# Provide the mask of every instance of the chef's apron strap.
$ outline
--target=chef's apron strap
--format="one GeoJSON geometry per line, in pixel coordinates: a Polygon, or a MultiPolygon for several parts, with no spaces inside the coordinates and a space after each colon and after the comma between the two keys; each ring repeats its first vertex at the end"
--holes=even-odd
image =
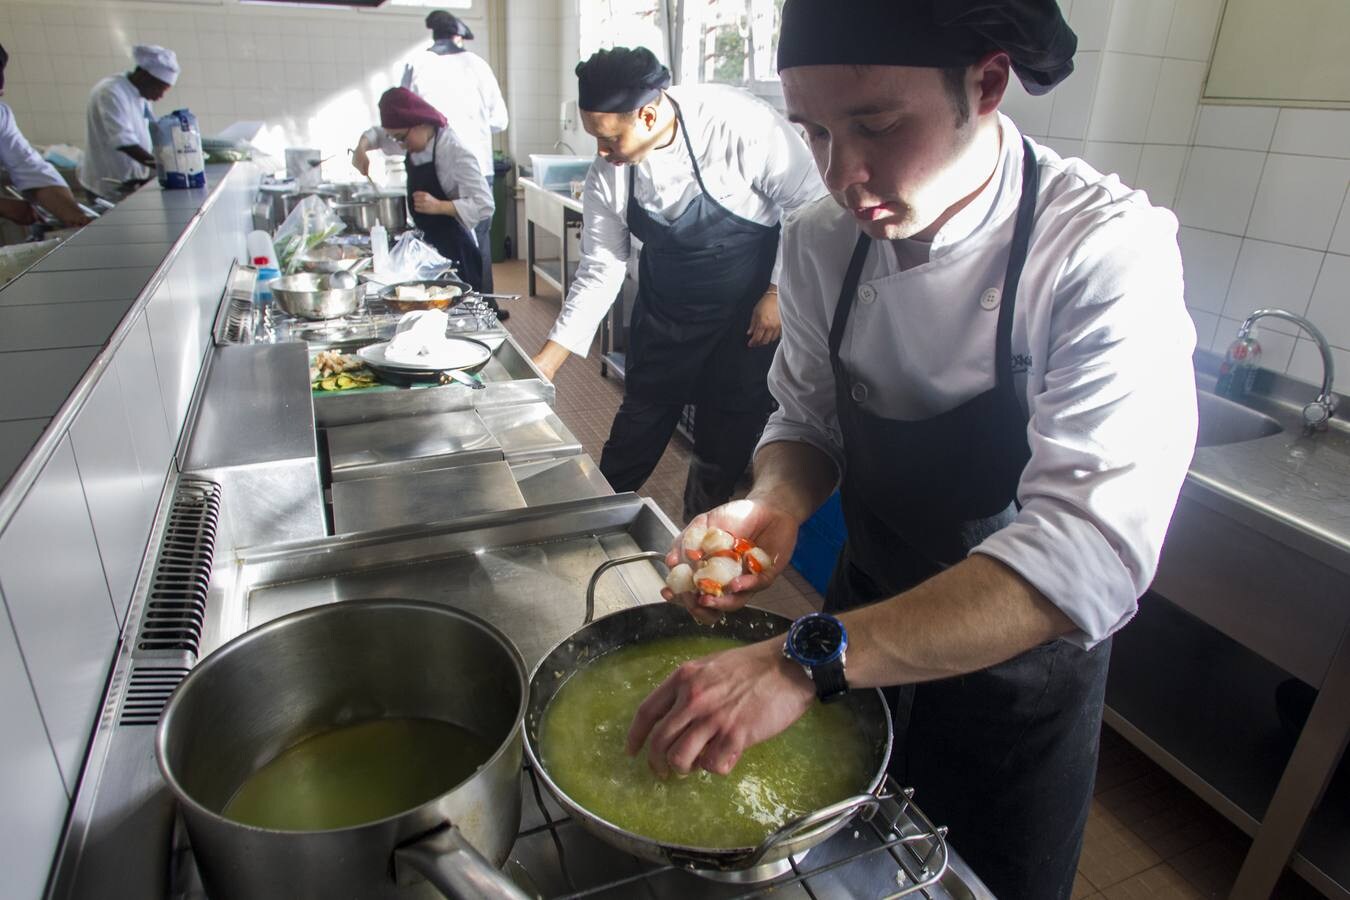
{"type": "Polygon", "coordinates": [[[1016,295],[1027,256],[1031,234],[1033,230],[1039,186],[1038,162],[1029,139],[1023,138],[1023,158],[1022,189],[1017,212],[1009,259],[1001,295],[999,318],[997,325],[995,369],[997,386],[1010,391],[1012,387],[1012,366],[1011,337],[1016,295]]]}
{"type": "Polygon", "coordinates": [[[832,363],[838,363],[839,353],[863,267],[871,245],[871,239],[866,233],[860,233],[846,271],[836,310],[833,317],[829,337],[829,353],[832,363]]]}

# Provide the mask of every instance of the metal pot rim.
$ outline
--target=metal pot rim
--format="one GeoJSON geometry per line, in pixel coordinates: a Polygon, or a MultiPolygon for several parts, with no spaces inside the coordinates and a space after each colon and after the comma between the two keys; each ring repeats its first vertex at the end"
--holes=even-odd
{"type": "MultiPolygon", "coordinates": [[[[574,800],[552,779],[538,752],[530,728],[523,728],[523,741],[526,758],[549,791],[571,816],[585,820],[628,841],[634,841],[645,845],[671,862],[682,865],[701,862],[706,868],[726,871],[752,867],[766,860],[755,858],[763,844],[754,847],[714,848],[668,843],[625,829],[596,814],[574,800]]],[[[644,606],[666,605],[663,600],[661,604],[645,604],[613,612],[595,619],[561,639],[545,652],[530,674],[531,691],[550,657],[559,649],[593,626],[611,619],[631,614],[644,606]]],[[[806,842],[808,848],[841,826],[856,813],[849,812],[827,821],[791,839],[791,843],[806,842]]],[[[888,714],[886,718],[886,751],[883,762],[866,787],[866,793],[878,797],[884,787],[887,773],[886,764],[894,740],[893,725],[888,714]]],[[[744,608],[779,619],[789,624],[791,620],[775,612],[747,604],[744,608]]],[[[879,689],[869,689],[858,693],[875,694],[883,709],[887,709],[884,698],[879,689]]]]}
{"type": "Polygon", "coordinates": [[[338,601],[304,609],[277,618],[237,636],[195,664],[167,701],[157,724],[154,743],[156,762],[177,803],[189,806],[197,813],[217,823],[262,834],[286,836],[348,833],[377,828],[434,806],[472,780],[478,772],[488,769],[508,750],[517,734],[523,735],[525,717],[529,700],[529,683],[523,658],[515,644],[500,629],[476,615],[446,604],[396,598],[370,598],[338,601]],[[512,726],[495,750],[471,775],[453,786],[418,805],[386,817],[340,828],[302,831],[265,828],[236,821],[202,804],[184,788],[167,762],[169,725],[185,688],[199,672],[209,672],[213,661],[224,660],[245,650],[249,645],[275,631],[288,627],[297,627],[294,623],[328,614],[339,608],[349,609],[354,606],[365,608],[410,608],[462,618],[495,638],[516,664],[521,678],[521,698],[512,726]]]}

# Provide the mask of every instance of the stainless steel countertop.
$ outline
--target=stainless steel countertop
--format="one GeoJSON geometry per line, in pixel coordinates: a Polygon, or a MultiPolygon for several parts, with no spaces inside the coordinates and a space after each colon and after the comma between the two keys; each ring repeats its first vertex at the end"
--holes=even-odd
{"type": "Polygon", "coordinates": [[[526,502],[506,461],[497,461],[442,469],[408,472],[334,483],[332,490],[334,531],[339,535],[398,527],[452,521],[482,513],[523,508],[526,502]]]}
{"type": "MultiPolygon", "coordinates": [[[[1246,396],[1240,402],[1277,420],[1284,430],[1276,434],[1250,441],[1196,449],[1182,494],[1234,518],[1280,542],[1350,574],[1350,419],[1350,402],[1343,402],[1327,431],[1307,436],[1302,429],[1301,406],[1316,394],[1316,387],[1265,372],[1261,378],[1269,384],[1266,392],[1246,396]]],[[[1203,389],[1212,389],[1218,358],[1206,353],[1198,358],[1198,382],[1203,389]]]]}
{"type": "Polygon", "coordinates": [[[448,465],[469,465],[503,459],[502,447],[474,409],[456,411],[339,426],[325,429],[333,482],[425,469],[444,468],[448,465]]]}

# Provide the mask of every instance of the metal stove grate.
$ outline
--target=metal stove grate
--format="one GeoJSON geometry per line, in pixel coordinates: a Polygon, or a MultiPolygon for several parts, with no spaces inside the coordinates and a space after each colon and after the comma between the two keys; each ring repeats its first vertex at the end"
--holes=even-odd
{"type": "Polygon", "coordinates": [[[190,654],[195,658],[199,650],[220,513],[221,487],[210,481],[185,478],[179,483],[172,502],[152,577],[134,653],[138,657],[157,653],[190,654]]]}
{"type": "MultiPolygon", "coordinates": [[[[866,894],[851,886],[844,888],[848,896],[862,900],[889,900],[914,895],[926,898],[950,897],[941,884],[948,867],[947,828],[936,826],[912,801],[913,790],[904,788],[888,775],[883,790],[884,803],[878,814],[856,818],[852,826],[855,846],[844,852],[825,855],[818,852],[837,838],[800,859],[791,859],[791,873],[765,883],[736,885],[699,881],[706,892],[715,892],[719,900],[746,900],[771,894],[784,895],[793,886],[811,900],[838,896],[841,883],[846,886],[850,868],[867,867],[869,885],[887,885],[866,894]],[[876,869],[882,867],[884,877],[878,879],[876,869]]],[[[662,879],[688,875],[679,867],[642,864],[641,870],[582,883],[568,865],[567,832],[581,830],[572,818],[551,812],[533,767],[527,762],[524,768],[544,824],[521,831],[516,838],[516,848],[529,838],[548,834],[566,890],[545,895],[551,900],[574,900],[603,896],[609,898],[642,896],[652,898],[689,894],[675,885],[657,886],[662,879]]]]}

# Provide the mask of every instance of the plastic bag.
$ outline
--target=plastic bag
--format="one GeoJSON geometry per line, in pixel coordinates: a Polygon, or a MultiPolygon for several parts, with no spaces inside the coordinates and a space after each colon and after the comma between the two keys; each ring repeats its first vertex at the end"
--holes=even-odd
{"type": "Polygon", "coordinates": [[[283,274],[292,274],[298,265],[300,256],[306,251],[340,234],[347,227],[320,196],[309,196],[302,199],[276,230],[273,241],[279,265],[283,274]]]}
{"type": "Polygon", "coordinates": [[[422,239],[418,231],[406,231],[398,237],[389,253],[387,278],[381,277],[391,283],[402,281],[431,280],[447,275],[455,275],[453,262],[440,254],[436,249],[422,239]]]}

